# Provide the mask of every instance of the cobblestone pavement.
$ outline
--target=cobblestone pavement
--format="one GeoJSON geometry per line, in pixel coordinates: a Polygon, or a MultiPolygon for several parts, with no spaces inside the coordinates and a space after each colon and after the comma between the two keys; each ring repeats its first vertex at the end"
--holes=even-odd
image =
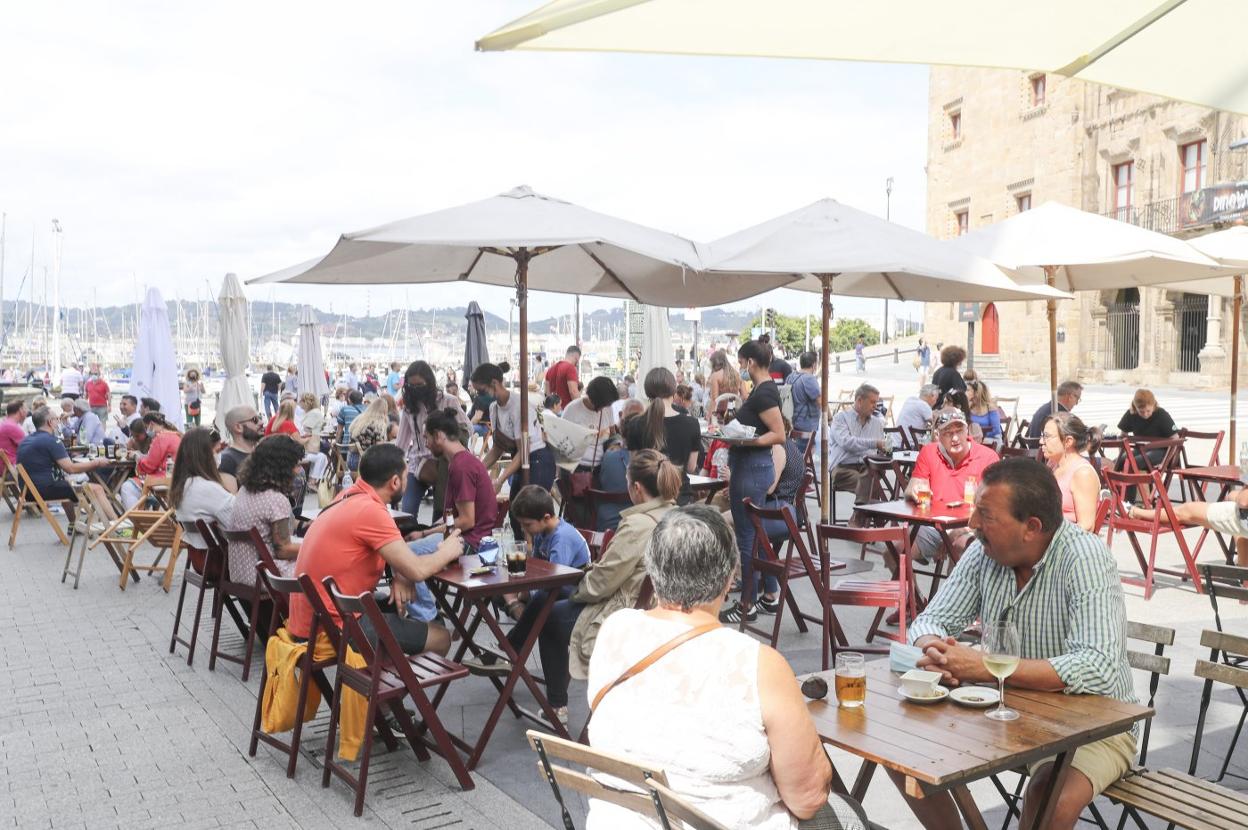
{"type": "MultiPolygon", "coordinates": [[[[23,520],[16,550],[0,549],[4,575],[0,582],[0,765],[0,828],[145,828],[286,827],[505,828],[515,830],[547,825],[479,774],[476,789],[461,793],[448,769],[438,758],[422,765],[402,743],[397,753],[375,753],[364,818],[353,818],[351,793],[338,782],[322,790],[319,765],[311,755],[323,752],[325,705],[305,742],[307,750],[292,781],[286,778],[282,757],[262,745],[254,759],[246,753],[259,675],[254,665],[249,684],[242,684],[237,666],[219,663],[215,672],[207,671],[207,640],[201,640],[193,668],[187,668],[185,648],[169,656],[168,644],[180,575],[168,595],[151,578],[120,592],[115,568],[101,549],[90,552],[79,590],[57,580],[65,554],[44,522],[23,520]]],[[[241,653],[241,643],[235,631],[229,647],[241,653]]]]}

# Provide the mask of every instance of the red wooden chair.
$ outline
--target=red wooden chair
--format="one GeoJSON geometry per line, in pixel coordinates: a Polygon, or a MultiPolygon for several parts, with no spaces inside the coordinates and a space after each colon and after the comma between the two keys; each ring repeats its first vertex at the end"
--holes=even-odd
{"type": "Polygon", "coordinates": [[[1143,578],[1121,577],[1124,584],[1143,586],[1145,600],[1150,599],[1154,588],[1154,577],[1157,572],[1192,580],[1198,593],[1204,593],[1194,558],[1184,534],[1185,528],[1178,520],[1163,483],[1161,471],[1155,470],[1148,473],[1124,473],[1107,471],[1106,475],[1114,496],[1108,520],[1107,545],[1111,546],[1115,531],[1126,533],[1142,570],[1143,578]],[[1185,563],[1186,571],[1181,571],[1157,567],[1155,563],[1158,539],[1164,534],[1172,534],[1185,563]],[[1144,503],[1153,506],[1154,516],[1149,520],[1131,518],[1127,500],[1127,491],[1133,488],[1137,489],[1144,503]],[[1139,532],[1150,536],[1149,552],[1146,558],[1138,538],[1139,532]]]}
{"type": "Polygon", "coordinates": [[[590,488],[587,491],[587,501],[590,514],[590,530],[598,531],[598,508],[603,505],[610,504],[622,505],[626,508],[633,505],[628,492],[609,491],[590,488]]]}
{"type": "MultiPolygon", "coordinates": [[[[1167,493],[1185,442],[1181,435],[1176,435],[1170,438],[1159,439],[1124,437],[1123,463],[1119,472],[1148,474],[1155,471],[1160,474],[1163,487],[1167,493]],[[1149,455],[1161,452],[1161,459],[1154,461],[1149,455]]],[[[1144,503],[1152,506],[1151,500],[1144,503]]]]}
{"type": "MultiPolygon", "coordinates": [[[[259,742],[263,742],[287,755],[287,778],[293,778],[296,768],[304,723],[304,711],[312,683],[316,683],[322,694],[332,704],[332,689],[324,674],[324,670],[337,664],[335,659],[316,661],[315,648],[322,624],[322,616],[314,611],[307,641],[307,648],[300,660],[298,668],[300,680],[294,724],[289,743],[275,734],[263,732],[261,728],[264,695],[270,672],[267,664],[262,675],[248,752],[250,757],[255,757],[259,742]]],[[[258,579],[266,593],[274,601],[269,630],[275,634],[289,616],[290,597],[295,594],[307,595],[304,580],[315,594],[310,580],[305,576],[299,579],[281,576],[259,561],[256,566],[258,579]]],[[[337,637],[330,640],[337,643],[337,637]]]]}
{"type": "Polygon", "coordinates": [[[615,531],[611,529],[604,531],[597,531],[585,529],[577,529],[586,543],[589,549],[591,562],[598,562],[601,558],[615,533],[615,531]]]}
{"type": "Polygon", "coordinates": [[[225,566],[225,552],[216,535],[204,520],[196,520],[194,528],[203,541],[203,548],[186,542],[187,537],[183,535],[183,546],[187,553],[182,583],[176,608],[169,653],[173,655],[179,643],[188,648],[187,665],[192,666],[197,642],[205,595],[211,593],[210,615],[217,609],[217,594],[225,566]],[[196,602],[189,640],[182,639],[179,635],[181,621],[188,585],[196,588],[196,602]]]}
{"type": "Polygon", "coordinates": [[[350,786],[356,795],[354,812],[357,817],[362,814],[373,740],[372,724],[382,720],[384,711],[388,710],[399,724],[418,759],[426,762],[430,757],[424,740],[403,705],[405,699],[411,698],[422,721],[422,730],[428,730],[433,735],[433,746],[450,766],[463,790],[473,789],[475,785],[459,753],[442,723],[425,690],[467,676],[469,671],[461,665],[431,652],[410,656],[402,651],[370,592],[348,597],[339,591],[332,577],[325,577],[324,584],[343,622],[343,641],[339,650],[322,785],[328,787],[331,775],[336,775],[350,786]],[[358,776],[351,773],[336,757],[335,747],[344,685],[367,699],[366,727],[360,756],[358,776]],[[347,646],[359,653],[366,664],[361,668],[350,667],[346,661],[347,646]],[[361,623],[361,617],[366,618],[375,632],[375,646],[369,639],[361,623]]]}
{"type": "Polygon", "coordinates": [[[930,430],[913,427],[904,427],[905,430],[909,437],[909,442],[912,450],[920,450],[930,437],[930,430]]]}
{"type": "Polygon", "coordinates": [[[755,529],[755,539],[751,559],[752,568],[756,577],[773,576],[779,581],[778,606],[771,632],[749,625],[743,616],[739,625],[740,631],[747,631],[767,639],[773,648],[777,647],[785,606],[790,609],[800,633],[808,632],[806,621],[823,625],[823,617],[803,612],[789,586],[792,579],[810,579],[818,597],[821,595],[822,580],[820,566],[812,557],[797,523],[794,510],[790,509],[760,507],[747,498],[743,502],[748,517],[755,529]],[[780,521],[784,523],[787,540],[782,559],[765,529],[764,521],[780,521]]]}
{"type": "MultiPolygon", "coordinates": [[[[1176,462],[1178,469],[1185,469],[1190,467],[1211,466],[1218,466],[1220,462],[1220,449],[1225,436],[1225,431],[1211,432],[1198,432],[1183,428],[1178,433],[1184,442],[1179,452],[1179,456],[1176,462]],[[1205,440],[1214,442],[1209,461],[1192,463],[1188,456],[1187,445],[1187,440],[1205,440]]],[[[1203,500],[1204,495],[1202,487],[1207,487],[1207,483],[1203,483],[1193,480],[1186,480],[1187,491],[1184,495],[1185,501],[1189,496],[1193,500],[1203,500]]]]}
{"type": "MultiPolygon", "coordinates": [[[[228,559],[227,553],[222,579],[218,586],[214,628],[209,661],[209,670],[214,671],[217,658],[242,665],[242,682],[249,681],[250,668],[257,638],[257,630],[261,615],[261,604],[269,599],[258,577],[250,582],[235,582],[229,578],[228,559]],[[219,644],[221,621],[221,604],[231,600],[244,603],[250,608],[244,638],[244,655],[240,657],[221,651],[219,644]]],[[[247,531],[225,532],[228,540],[244,540],[252,543],[260,563],[270,565],[272,573],[280,573],[266,544],[255,527],[247,531]]]]}
{"type": "Polygon", "coordinates": [[[895,440],[896,448],[904,450],[910,450],[915,448],[910,445],[910,443],[907,429],[899,426],[885,427],[883,431],[886,437],[891,435],[895,440]]]}
{"type": "Polygon", "coordinates": [[[904,491],[907,478],[900,464],[889,457],[868,456],[863,459],[871,481],[868,502],[896,500],[900,498],[904,491]]]}
{"type": "Polygon", "coordinates": [[[914,582],[910,567],[908,534],[905,528],[896,526],[880,528],[849,528],[821,523],[817,529],[820,557],[826,560],[828,556],[828,542],[842,541],[858,544],[882,545],[889,551],[894,571],[891,580],[866,580],[847,578],[837,580],[824,591],[822,598],[825,610],[823,668],[827,669],[839,648],[872,653],[888,652],[888,646],[871,645],[877,635],[905,643],[908,615],[915,606],[914,582]],[[850,647],[832,608],[838,606],[875,607],[877,611],[866,637],[866,645],[850,647]],[[895,611],[898,621],[898,633],[894,635],[879,629],[887,610],[895,611]]]}

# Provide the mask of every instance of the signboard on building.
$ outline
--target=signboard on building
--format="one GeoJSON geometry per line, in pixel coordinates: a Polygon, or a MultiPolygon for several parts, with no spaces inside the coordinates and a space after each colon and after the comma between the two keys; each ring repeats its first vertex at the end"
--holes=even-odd
{"type": "Polygon", "coordinates": [[[981,311],[981,303],[962,302],[958,304],[958,322],[972,323],[976,322],[980,319],[981,311]]]}
{"type": "Polygon", "coordinates": [[[1190,224],[1205,224],[1228,221],[1244,217],[1248,212],[1248,182],[1231,182],[1205,188],[1192,195],[1186,206],[1184,219],[1190,224]]]}

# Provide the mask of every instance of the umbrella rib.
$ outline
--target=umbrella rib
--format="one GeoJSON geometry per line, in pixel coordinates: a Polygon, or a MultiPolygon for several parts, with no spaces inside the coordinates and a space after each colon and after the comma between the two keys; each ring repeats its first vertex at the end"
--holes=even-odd
{"type": "Polygon", "coordinates": [[[1132,38],[1175,9],[1184,4],[1187,0],[1166,0],[1166,1],[1133,23],[1087,54],[1080,57],[1060,69],[1056,70],[1057,74],[1072,77],[1086,69],[1101,58],[1132,38]]]}
{"type": "MultiPolygon", "coordinates": [[[[894,292],[896,294],[896,298],[901,301],[905,301],[904,297],[895,284],[891,275],[886,272],[881,272],[882,277],[886,283],[894,292]]],[[[885,326],[887,328],[887,320],[884,320],[885,326]]]]}
{"type": "Polygon", "coordinates": [[[458,280],[463,281],[467,280],[471,275],[480,260],[486,252],[486,248],[478,248],[478,251],[476,255],[465,271],[459,275],[458,280]]]}
{"type": "Polygon", "coordinates": [[[587,256],[588,256],[610,277],[629,295],[632,300],[640,304],[644,304],[637,296],[600,258],[587,248],[584,244],[580,244],[579,246],[587,256]]]}

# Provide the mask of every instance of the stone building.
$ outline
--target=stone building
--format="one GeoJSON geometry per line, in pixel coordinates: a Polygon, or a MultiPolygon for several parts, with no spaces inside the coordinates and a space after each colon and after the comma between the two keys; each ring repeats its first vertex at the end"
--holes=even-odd
{"type": "MultiPolygon", "coordinates": [[[[1056,201],[1186,239],[1248,217],[1248,118],[1175,101],[1041,73],[934,66],[930,71],[926,230],[935,237],[948,238],[1003,219],[1047,201],[1056,201]]],[[[1217,388],[1229,384],[1230,300],[1155,287],[1101,292],[1077,292],[1075,300],[1058,303],[1058,357],[1061,376],[1090,382],[1161,383],[1217,388]]],[[[973,338],[975,368],[985,376],[1026,380],[1048,380],[1047,328],[1043,301],[988,304],[980,308],[973,338]]],[[[968,344],[968,324],[960,321],[956,303],[927,303],[924,326],[929,342],[968,344]]]]}

